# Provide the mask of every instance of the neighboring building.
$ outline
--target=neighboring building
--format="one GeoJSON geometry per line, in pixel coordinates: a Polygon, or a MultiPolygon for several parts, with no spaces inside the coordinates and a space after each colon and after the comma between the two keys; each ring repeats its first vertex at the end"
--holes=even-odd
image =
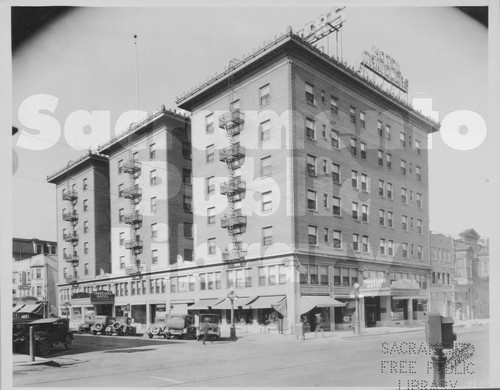
{"type": "Polygon", "coordinates": [[[477,253],[477,258],[478,260],[473,270],[473,280],[475,292],[474,303],[474,310],[475,318],[489,318],[489,239],[480,239],[478,242],[481,246],[477,253]]]}
{"type": "Polygon", "coordinates": [[[314,313],[321,312],[327,328],[343,329],[351,326],[355,309],[354,284],[361,284],[360,314],[363,325],[406,324],[424,318],[429,292],[428,288],[430,273],[427,135],[439,130],[439,125],[373,84],[345,65],[328,56],[289,31],[229,69],[178,99],[178,106],[192,113],[195,264],[180,268],[170,279],[170,302],[197,301],[188,310],[220,310],[227,322],[231,305],[225,296],[232,290],[239,296],[234,303],[237,322],[258,325],[276,317],[275,309],[284,316],[285,327],[291,332],[303,315],[313,324],[314,313]]]}
{"type": "MultiPolygon", "coordinates": [[[[135,324],[146,327],[155,320],[156,315],[167,310],[168,275],[180,266],[193,263],[191,164],[191,151],[189,118],[163,107],[140,123],[131,125],[128,130],[112,139],[98,149],[99,155],[90,154],[86,166],[90,172],[98,172],[102,179],[99,183],[89,181],[88,188],[97,199],[88,198],[88,254],[83,247],[78,247],[79,268],[77,275],[79,279],[59,284],[61,302],[67,301],[70,308],[69,314],[73,323],[82,322],[93,315],[128,316],[135,318],[135,324]],[[84,267],[84,258],[88,259],[88,276],[84,267]],[[93,224],[97,224],[102,228],[98,234],[93,224]]],[[[78,246],[85,241],[85,235],[82,231],[82,210],[78,210],[78,246]]],[[[84,171],[79,167],[78,182],[84,179],[84,171]]],[[[65,183],[57,179],[58,185],[62,189],[65,183]]],[[[65,178],[67,173],[60,172],[58,177],[65,178]]],[[[83,198],[77,187],[79,202],[83,198]]]]}
{"type": "Polygon", "coordinates": [[[452,237],[439,233],[431,233],[431,265],[432,269],[431,274],[431,301],[429,310],[439,313],[444,316],[455,316],[455,274],[455,260],[454,241],[452,237]]]}
{"type": "Polygon", "coordinates": [[[13,304],[13,316],[19,318],[40,318],[58,314],[57,293],[58,267],[57,256],[53,255],[38,254],[30,258],[19,260],[13,262],[12,284],[13,304]]]}
{"type": "Polygon", "coordinates": [[[32,257],[38,254],[57,255],[57,242],[35,239],[13,238],[12,256],[15,261],[27,259],[32,257]]]}

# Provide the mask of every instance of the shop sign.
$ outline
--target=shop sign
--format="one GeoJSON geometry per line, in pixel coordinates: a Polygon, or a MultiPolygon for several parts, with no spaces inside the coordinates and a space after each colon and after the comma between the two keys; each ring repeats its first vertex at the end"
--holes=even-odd
{"type": "Polygon", "coordinates": [[[114,301],[115,296],[113,292],[102,290],[98,290],[90,294],[90,300],[92,304],[96,303],[114,301]]]}
{"type": "Polygon", "coordinates": [[[83,299],[88,298],[90,297],[90,293],[86,292],[76,292],[71,294],[71,299],[83,299]]]}
{"type": "Polygon", "coordinates": [[[409,84],[408,80],[401,75],[399,63],[387,54],[375,47],[372,47],[371,52],[365,51],[363,53],[363,58],[361,65],[368,69],[394,86],[407,93],[409,84]]]}
{"type": "Polygon", "coordinates": [[[370,278],[368,279],[364,279],[363,282],[362,286],[363,288],[372,289],[377,289],[385,287],[389,287],[389,284],[386,278],[370,278]]]}

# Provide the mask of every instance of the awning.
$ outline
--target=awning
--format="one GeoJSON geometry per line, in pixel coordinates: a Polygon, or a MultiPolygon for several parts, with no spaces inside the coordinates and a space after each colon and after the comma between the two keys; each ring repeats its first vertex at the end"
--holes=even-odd
{"type": "Polygon", "coordinates": [[[282,301],[285,297],[286,296],[280,295],[278,296],[259,296],[245,305],[245,308],[254,309],[259,309],[272,308],[272,305],[275,305],[282,301]]]}
{"type": "Polygon", "coordinates": [[[278,303],[272,305],[272,308],[282,315],[284,317],[288,316],[287,315],[287,300],[286,298],[284,299],[278,303]]]}
{"type": "Polygon", "coordinates": [[[18,313],[33,313],[39,311],[42,305],[41,303],[36,303],[38,304],[27,304],[19,310],[18,309],[18,313]]]}
{"type": "Polygon", "coordinates": [[[25,306],[25,304],[23,303],[19,304],[18,304],[14,307],[13,308],[13,313],[15,313],[19,311],[19,310],[25,306]]]}
{"type": "MultiPolygon", "coordinates": [[[[213,309],[222,310],[227,310],[231,309],[231,302],[230,300],[226,298],[227,299],[222,299],[218,304],[213,307],[213,309]]],[[[234,300],[234,308],[236,309],[240,306],[245,307],[246,303],[250,301],[250,297],[239,297],[234,300]]]]}
{"type": "Polygon", "coordinates": [[[300,313],[301,315],[310,311],[315,307],[341,307],[347,304],[340,302],[329,296],[302,296],[300,299],[300,313]]]}
{"type": "Polygon", "coordinates": [[[190,306],[188,306],[188,310],[207,310],[215,305],[223,299],[221,298],[216,298],[214,299],[202,299],[190,306]]]}

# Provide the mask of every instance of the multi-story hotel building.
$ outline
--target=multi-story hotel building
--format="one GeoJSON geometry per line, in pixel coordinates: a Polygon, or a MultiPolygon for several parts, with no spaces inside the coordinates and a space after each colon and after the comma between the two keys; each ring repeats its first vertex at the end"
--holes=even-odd
{"type": "Polygon", "coordinates": [[[65,313],[64,303],[69,302],[71,321],[76,324],[92,319],[92,315],[132,316],[138,328],[153,323],[156,312],[166,312],[168,274],[183,264],[192,263],[192,229],[191,152],[189,119],[163,107],[139,123],[132,124],[129,129],[100,147],[97,153],[91,153],[48,178],[49,182],[57,184],[58,204],[58,242],[69,242],[67,250],[60,254],[60,264],[74,265],[72,272],[61,273],[59,289],[61,304],[61,313],[65,313]]]}
{"type": "Polygon", "coordinates": [[[234,302],[237,321],[258,323],[275,314],[272,307],[283,315],[285,325],[290,331],[303,315],[313,324],[314,313],[321,312],[326,327],[341,329],[352,326],[355,309],[355,284],[360,283],[360,313],[363,326],[408,323],[423,316],[429,295],[428,284],[430,275],[427,135],[439,130],[439,124],[424,116],[399,99],[378,87],[353,69],[327,55],[289,31],[212,79],[180,97],[177,102],[179,107],[192,112],[193,154],[193,179],[196,268],[179,269],[177,279],[171,279],[171,299],[193,299],[197,301],[190,309],[220,309],[228,319],[230,303],[225,297],[233,289],[238,298],[234,302]]]}

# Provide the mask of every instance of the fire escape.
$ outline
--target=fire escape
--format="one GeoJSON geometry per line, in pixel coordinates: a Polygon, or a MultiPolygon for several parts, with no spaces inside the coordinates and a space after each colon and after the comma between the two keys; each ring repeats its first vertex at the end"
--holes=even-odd
{"type": "Polygon", "coordinates": [[[63,213],[63,220],[68,222],[68,233],[64,233],[63,238],[64,241],[69,244],[68,253],[64,253],[64,261],[70,265],[73,269],[69,275],[65,275],[65,281],[68,283],[77,283],[78,277],[77,268],[79,264],[79,259],[77,251],[78,239],[78,235],[76,230],[76,226],[78,223],[78,214],[76,210],[76,206],[78,199],[78,195],[76,191],[70,187],[69,181],[67,188],[63,193],[62,197],[64,201],[68,202],[68,212],[63,213]]]}
{"type": "Polygon", "coordinates": [[[141,261],[139,256],[143,251],[143,243],[139,234],[138,231],[142,226],[142,215],[136,210],[136,206],[142,201],[142,190],[136,182],[141,173],[141,165],[132,155],[121,167],[121,172],[125,173],[129,175],[129,187],[123,190],[122,196],[127,199],[129,199],[130,209],[130,213],[124,216],[124,222],[130,226],[130,239],[125,242],[125,248],[131,250],[130,265],[124,269],[127,275],[136,275],[140,274],[142,270],[141,261]]]}
{"type": "MultiPolygon", "coordinates": [[[[227,196],[229,208],[229,214],[226,214],[221,220],[221,227],[226,229],[230,237],[231,241],[226,251],[223,252],[223,259],[229,263],[243,262],[246,255],[240,236],[246,231],[247,217],[241,214],[241,209],[237,209],[235,204],[244,198],[246,193],[246,183],[240,176],[236,176],[235,171],[244,164],[245,156],[245,148],[240,145],[239,140],[239,134],[243,130],[245,119],[242,111],[232,106],[234,94],[233,78],[231,73],[228,78],[228,85],[230,110],[224,114],[219,119],[219,127],[224,129],[230,145],[219,152],[219,160],[226,163],[228,174],[228,180],[220,185],[220,193],[227,196]]],[[[233,67],[232,63],[229,67],[233,67]]]]}

